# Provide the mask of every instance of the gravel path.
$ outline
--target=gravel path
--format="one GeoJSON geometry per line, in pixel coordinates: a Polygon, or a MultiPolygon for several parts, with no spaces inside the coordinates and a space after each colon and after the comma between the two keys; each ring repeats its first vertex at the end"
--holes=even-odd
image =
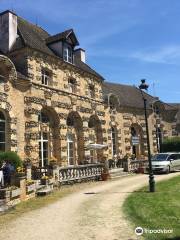
{"type": "MultiPolygon", "coordinates": [[[[134,233],[134,229],[131,228],[129,224],[125,219],[121,208],[124,201],[128,194],[133,191],[146,184],[148,179],[148,175],[137,175],[120,178],[117,180],[106,182],[104,182],[100,185],[76,192],[46,207],[28,213],[12,222],[4,229],[0,229],[0,239],[7,240],[89,240],[93,239],[98,240],[131,240],[137,239],[134,233]]],[[[176,175],[180,175],[180,173],[172,173],[174,174],[156,176],[156,180],[161,180],[168,179],[176,175]]]]}

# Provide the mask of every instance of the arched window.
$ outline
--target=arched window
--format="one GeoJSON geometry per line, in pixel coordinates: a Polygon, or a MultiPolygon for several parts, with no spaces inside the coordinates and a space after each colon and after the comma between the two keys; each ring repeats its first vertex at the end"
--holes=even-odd
{"type": "Polygon", "coordinates": [[[116,134],[116,130],[115,127],[112,127],[111,129],[111,133],[112,147],[112,156],[115,157],[113,156],[117,154],[117,139],[115,138],[117,138],[116,134]]]}
{"type": "Polygon", "coordinates": [[[6,126],[6,122],[4,114],[1,112],[0,113],[0,151],[3,151],[4,152],[6,148],[6,130],[5,132],[6,126]]]}

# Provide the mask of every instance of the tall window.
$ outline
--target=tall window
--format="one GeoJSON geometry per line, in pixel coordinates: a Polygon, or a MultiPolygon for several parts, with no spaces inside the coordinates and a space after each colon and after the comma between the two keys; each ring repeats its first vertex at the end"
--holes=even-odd
{"type": "MultiPolygon", "coordinates": [[[[45,132],[40,129],[39,138],[39,153],[40,165],[43,167],[47,165],[48,165],[49,151],[49,133],[47,132],[45,132]]],[[[49,119],[47,115],[41,112],[41,114],[39,116],[39,121],[40,125],[42,123],[47,124],[49,123],[49,119]]],[[[41,129],[41,126],[40,127],[41,129]]]]}
{"type": "Polygon", "coordinates": [[[45,69],[42,69],[41,74],[41,83],[44,85],[50,85],[51,83],[51,76],[50,72],[45,69]]]}
{"type": "Polygon", "coordinates": [[[67,151],[68,161],[68,165],[74,165],[74,154],[75,156],[74,149],[74,138],[73,134],[68,134],[67,137],[67,151]]]}
{"type": "Polygon", "coordinates": [[[93,98],[95,97],[95,89],[94,85],[90,84],[89,87],[90,97],[93,98]]]}
{"type": "Polygon", "coordinates": [[[116,140],[116,130],[113,126],[111,129],[111,133],[112,145],[112,156],[116,155],[117,153],[117,147],[116,143],[117,145],[116,140]]]}
{"type": "Polygon", "coordinates": [[[5,140],[6,138],[5,129],[6,125],[5,127],[6,124],[5,117],[3,113],[1,111],[0,114],[0,151],[5,151],[6,140],[5,140]]]}
{"type": "Polygon", "coordinates": [[[72,78],[68,79],[68,87],[70,92],[72,93],[76,93],[76,80],[72,78]]]}
{"type": "Polygon", "coordinates": [[[63,54],[63,58],[66,62],[73,63],[73,55],[71,46],[65,45],[64,47],[63,54]]]}

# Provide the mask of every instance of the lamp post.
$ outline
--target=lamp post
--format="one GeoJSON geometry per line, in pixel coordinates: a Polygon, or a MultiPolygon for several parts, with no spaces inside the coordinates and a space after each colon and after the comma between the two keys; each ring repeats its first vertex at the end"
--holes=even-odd
{"type": "Polygon", "coordinates": [[[148,154],[149,170],[149,191],[151,192],[155,192],[155,182],[153,173],[152,169],[151,154],[150,148],[149,131],[148,126],[147,109],[147,99],[146,99],[143,91],[141,90],[145,90],[147,91],[149,86],[146,84],[145,79],[142,79],[141,81],[141,85],[140,83],[139,88],[141,92],[144,104],[144,112],[145,118],[146,130],[147,140],[148,154]]]}

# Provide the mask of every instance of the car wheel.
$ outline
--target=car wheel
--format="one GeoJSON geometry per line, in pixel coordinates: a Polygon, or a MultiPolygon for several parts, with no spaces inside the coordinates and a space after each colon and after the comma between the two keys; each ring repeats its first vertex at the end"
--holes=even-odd
{"type": "Polygon", "coordinates": [[[168,168],[166,172],[168,175],[171,171],[170,166],[168,166],[168,168]]]}

